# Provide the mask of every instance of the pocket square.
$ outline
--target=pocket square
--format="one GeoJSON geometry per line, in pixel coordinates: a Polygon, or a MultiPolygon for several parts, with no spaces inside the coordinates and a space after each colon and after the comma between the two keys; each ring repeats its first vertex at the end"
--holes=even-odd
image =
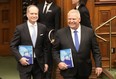
{"type": "Polygon", "coordinates": [[[43,36],[43,34],[40,34],[40,36],[43,36]]]}
{"type": "Polygon", "coordinates": [[[47,12],[52,12],[52,10],[48,10],[47,12]]]}

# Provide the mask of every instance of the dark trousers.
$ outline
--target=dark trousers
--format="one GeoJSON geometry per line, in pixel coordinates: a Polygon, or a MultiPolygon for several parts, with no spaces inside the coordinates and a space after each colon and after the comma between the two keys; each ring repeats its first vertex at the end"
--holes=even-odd
{"type": "Polygon", "coordinates": [[[48,63],[49,61],[48,66],[48,71],[44,74],[44,78],[47,79],[52,79],[52,75],[53,67],[53,60],[51,55],[50,57],[51,53],[48,57],[48,63]]]}
{"type": "Polygon", "coordinates": [[[89,79],[89,77],[87,76],[78,76],[74,77],[62,77],[65,79],[89,79]]]}
{"type": "Polygon", "coordinates": [[[25,66],[19,66],[19,69],[20,79],[31,79],[31,77],[34,79],[43,79],[43,74],[44,76],[43,72],[38,64],[37,60],[35,58],[34,60],[34,64],[33,65],[25,66]]]}
{"type": "Polygon", "coordinates": [[[44,79],[52,79],[53,69],[53,64],[54,66],[53,62],[52,51],[52,45],[49,40],[48,43],[49,47],[48,45],[49,49],[48,47],[49,50],[48,55],[48,70],[44,75],[44,79]]]}

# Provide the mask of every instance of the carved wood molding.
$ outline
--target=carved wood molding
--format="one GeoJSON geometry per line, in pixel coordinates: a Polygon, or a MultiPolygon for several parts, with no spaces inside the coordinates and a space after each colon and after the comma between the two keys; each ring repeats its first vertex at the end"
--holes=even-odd
{"type": "Polygon", "coordinates": [[[116,2],[116,0],[95,0],[95,2],[116,2]]]}
{"type": "Polygon", "coordinates": [[[116,1],[114,0],[98,0],[101,1],[116,1]]]}
{"type": "Polygon", "coordinates": [[[96,4],[94,5],[96,5],[107,4],[105,5],[110,4],[110,5],[115,4],[116,6],[116,1],[98,1],[94,3],[96,4]]]}

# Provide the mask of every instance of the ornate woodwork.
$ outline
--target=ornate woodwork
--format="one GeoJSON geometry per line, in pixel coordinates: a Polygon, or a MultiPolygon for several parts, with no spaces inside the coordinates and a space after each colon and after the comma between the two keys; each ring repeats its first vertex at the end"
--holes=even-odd
{"type": "Polygon", "coordinates": [[[13,31],[14,27],[16,24],[16,1],[14,0],[1,0],[0,3],[0,39],[1,37],[0,42],[0,55],[10,55],[11,54],[10,51],[9,45],[13,31]]]}

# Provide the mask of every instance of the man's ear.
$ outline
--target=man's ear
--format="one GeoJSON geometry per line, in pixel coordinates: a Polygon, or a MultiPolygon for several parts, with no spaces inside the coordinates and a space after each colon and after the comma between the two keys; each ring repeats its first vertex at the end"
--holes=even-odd
{"type": "Polygon", "coordinates": [[[81,22],[81,18],[79,18],[79,22],[81,22]]]}

